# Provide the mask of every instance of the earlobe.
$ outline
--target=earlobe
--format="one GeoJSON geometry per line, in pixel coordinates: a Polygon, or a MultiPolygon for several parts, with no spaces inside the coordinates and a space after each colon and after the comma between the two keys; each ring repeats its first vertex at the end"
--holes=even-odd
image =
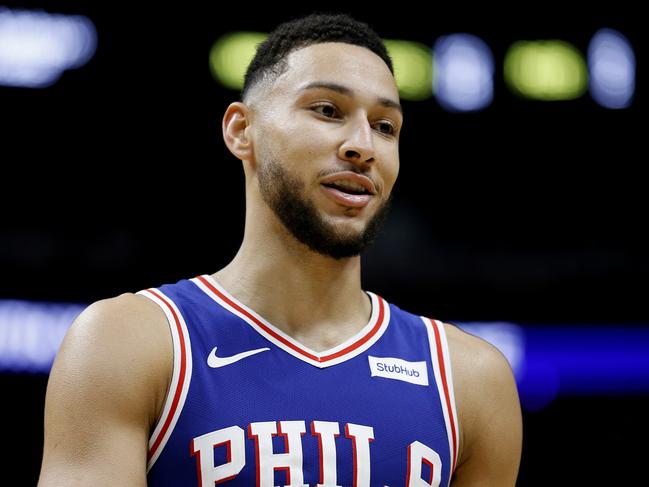
{"type": "Polygon", "coordinates": [[[249,160],[252,155],[252,142],[249,135],[250,125],[250,114],[249,109],[244,103],[236,102],[229,105],[223,117],[222,127],[223,137],[226,145],[235,157],[241,160],[249,160]]]}

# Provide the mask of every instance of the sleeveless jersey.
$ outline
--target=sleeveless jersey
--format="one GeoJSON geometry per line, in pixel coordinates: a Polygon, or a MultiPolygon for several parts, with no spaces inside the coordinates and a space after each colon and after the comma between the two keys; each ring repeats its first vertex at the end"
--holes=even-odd
{"type": "Polygon", "coordinates": [[[361,331],[343,343],[322,353],[308,349],[232,296],[212,276],[206,275],[138,292],[158,304],[168,318],[174,349],[172,378],[161,416],[149,440],[148,486],[213,486],[221,483],[234,486],[287,487],[448,486],[458,455],[458,427],[447,341],[442,322],[411,314],[367,290],[372,306],[371,319],[361,331]]]}

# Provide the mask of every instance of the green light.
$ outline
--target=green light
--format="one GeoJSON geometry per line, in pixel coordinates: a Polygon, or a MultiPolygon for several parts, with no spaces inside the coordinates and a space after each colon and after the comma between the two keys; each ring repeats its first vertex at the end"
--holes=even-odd
{"type": "Polygon", "coordinates": [[[216,80],[226,87],[235,90],[239,90],[243,87],[243,83],[245,72],[255,53],[257,45],[265,40],[266,34],[255,32],[237,32],[224,35],[215,42],[210,51],[209,60],[210,67],[212,74],[216,80]]]}
{"type": "Polygon", "coordinates": [[[395,76],[401,98],[409,100],[422,100],[430,97],[432,93],[432,54],[430,49],[425,45],[415,42],[399,40],[384,40],[385,44],[392,59],[394,68],[395,76]]]}
{"type": "MultiPolygon", "coordinates": [[[[395,75],[401,98],[409,100],[422,100],[430,97],[432,90],[432,55],[430,49],[424,45],[416,42],[397,40],[386,40],[385,44],[393,61],[395,75]]],[[[256,32],[233,32],[223,36],[215,42],[210,51],[209,61],[212,74],[217,81],[227,88],[238,90],[242,89],[245,72],[256,51],[257,45],[266,39],[267,34],[256,32]]]]}
{"type": "Polygon", "coordinates": [[[547,40],[543,41],[518,41],[511,46],[506,54],[504,64],[504,77],[511,90],[524,97],[541,100],[568,100],[576,98],[584,94],[587,89],[588,77],[586,64],[582,55],[572,44],[559,40],[547,40]]]}

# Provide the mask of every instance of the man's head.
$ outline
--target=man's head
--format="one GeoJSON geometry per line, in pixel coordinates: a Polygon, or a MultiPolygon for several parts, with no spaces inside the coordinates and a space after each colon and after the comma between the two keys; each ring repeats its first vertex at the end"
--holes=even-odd
{"type": "Polygon", "coordinates": [[[392,62],[384,45],[377,33],[366,24],[355,20],[347,15],[341,14],[334,15],[314,14],[309,16],[281,24],[273,31],[265,41],[258,46],[255,56],[249,65],[246,72],[242,92],[242,100],[246,103],[247,96],[253,86],[262,81],[271,83],[288,68],[286,61],[286,56],[295,50],[315,44],[335,42],[350,44],[365,47],[380,57],[393,73],[392,62]]]}
{"type": "Polygon", "coordinates": [[[226,144],[245,165],[248,203],[261,202],[271,209],[291,235],[314,251],[338,259],[357,255],[373,240],[387,213],[392,189],[399,170],[398,141],[402,115],[390,60],[380,39],[369,27],[346,16],[313,15],[278,27],[259,48],[246,76],[242,103],[233,103],[225,113],[223,127],[226,144]]]}

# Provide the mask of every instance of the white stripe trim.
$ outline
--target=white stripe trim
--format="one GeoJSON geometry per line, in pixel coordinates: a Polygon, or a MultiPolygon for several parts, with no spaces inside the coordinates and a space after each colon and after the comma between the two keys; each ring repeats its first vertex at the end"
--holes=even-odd
{"type": "Polygon", "coordinates": [[[447,337],[444,324],[438,320],[434,320],[438,327],[442,344],[443,352],[443,358],[445,367],[448,389],[450,397],[451,413],[454,420],[456,435],[455,458],[455,467],[457,467],[458,455],[459,455],[460,433],[460,429],[456,407],[452,369],[448,344],[447,337]]]}
{"type": "Polygon", "coordinates": [[[275,337],[262,328],[252,319],[231,306],[216,294],[197,278],[191,279],[199,288],[220,305],[245,321],[260,334],[272,343],[295,357],[319,368],[324,368],[341,363],[358,355],[370,348],[384,333],[389,323],[390,317],[390,310],[387,302],[372,292],[366,291],[370,297],[372,305],[372,311],[368,323],[356,334],[344,342],[329,350],[317,352],[301,344],[242,303],[229,293],[210,275],[202,275],[220,292],[275,333],[294,346],[309,354],[319,358],[331,355],[351,345],[365,336],[376,326],[379,314],[380,299],[383,309],[383,320],[379,328],[372,338],[357,348],[339,357],[322,362],[304,355],[275,337]]]}
{"type": "Polygon", "coordinates": [[[148,460],[147,469],[148,473],[163,450],[174,429],[184,405],[187,395],[192,375],[192,356],[190,338],[184,318],[173,301],[158,289],[152,289],[162,296],[163,301],[147,290],[140,291],[136,293],[146,297],[153,301],[162,309],[166,316],[171,333],[173,346],[173,369],[171,382],[166,396],[162,413],[150,437],[148,444],[149,451],[157,440],[171,412],[172,403],[180,381],[181,359],[181,343],[174,317],[167,305],[171,306],[178,317],[185,344],[185,358],[186,362],[183,387],[171,421],[154,455],[148,460]]]}
{"type": "Polygon", "coordinates": [[[433,369],[447,432],[447,437],[449,445],[449,456],[450,460],[449,471],[449,486],[453,471],[453,463],[457,461],[459,438],[459,428],[455,405],[452,376],[450,365],[447,342],[443,324],[437,320],[421,317],[427,332],[433,369]],[[451,408],[450,415],[446,404],[446,395],[442,380],[440,366],[438,360],[438,353],[433,326],[439,331],[442,348],[442,358],[446,373],[446,381],[449,392],[451,408]],[[455,452],[453,446],[453,436],[450,419],[454,420],[456,439],[455,452]]]}

